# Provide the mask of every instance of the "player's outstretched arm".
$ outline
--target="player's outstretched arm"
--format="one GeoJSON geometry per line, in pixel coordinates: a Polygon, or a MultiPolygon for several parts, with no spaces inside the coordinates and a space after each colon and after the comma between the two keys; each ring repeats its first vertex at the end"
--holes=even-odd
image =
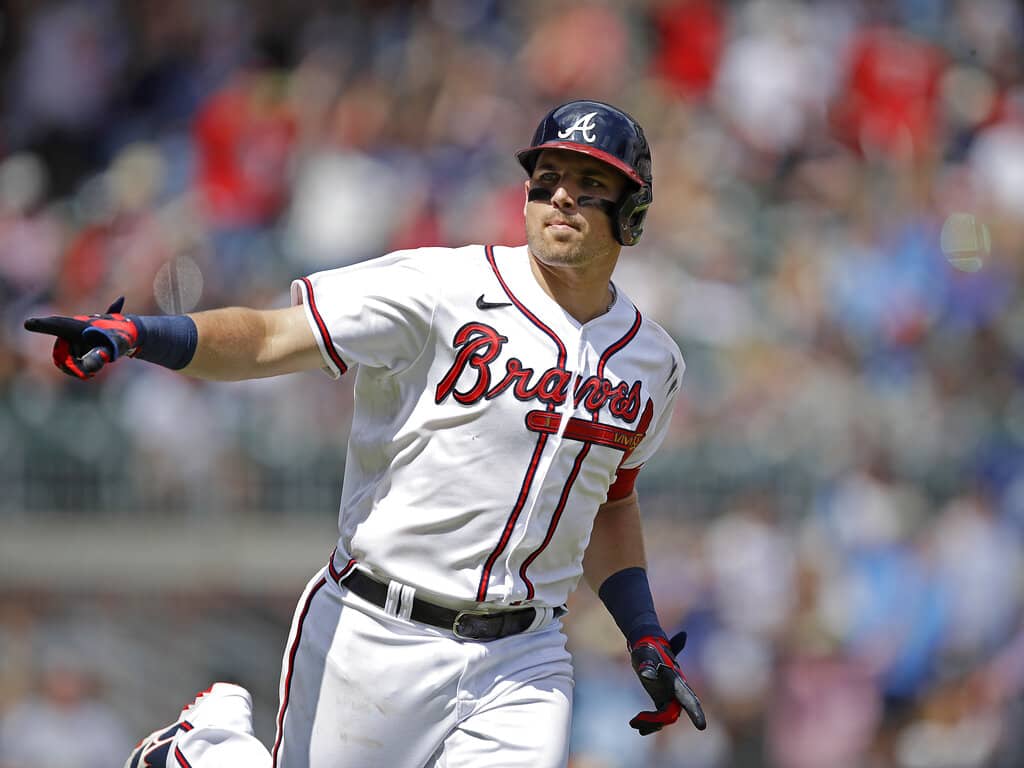
{"type": "Polygon", "coordinates": [[[632,665],[642,685],[655,704],[656,710],[640,712],[629,723],[643,735],[656,732],[665,726],[676,722],[684,711],[697,729],[706,729],[706,719],[700,702],[681,670],[676,658],[685,644],[686,633],[679,633],[669,641],[656,615],[647,575],[639,508],[636,493],[632,491],[627,497],[607,502],[599,509],[584,559],[584,575],[606,606],[626,639],[632,665]]]}
{"type": "Polygon", "coordinates": [[[146,316],[122,314],[123,297],[114,302],[103,314],[31,318],[25,321],[26,330],[56,336],[53,351],[53,363],[68,375],[82,379],[90,378],[105,366],[125,356],[136,357],[198,378],[229,380],[265,377],[316,368],[322,363],[316,341],[301,307],[276,310],[258,310],[235,307],[196,313],[192,315],[146,316]]]}
{"type": "Polygon", "coordinates": [[[236,380],[266,377],[315,369],[323,364],[316,340],[301,305],[285,309],[259,310],[236,307],[205,311],[190,315],[196,327],[197,345],[191,360],[181,371],[188,375],[209,380],[236,380]]]}

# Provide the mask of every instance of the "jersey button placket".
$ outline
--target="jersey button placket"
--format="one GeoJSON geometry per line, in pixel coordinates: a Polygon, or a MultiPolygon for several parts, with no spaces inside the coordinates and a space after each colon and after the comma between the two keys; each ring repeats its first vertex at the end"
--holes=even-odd
{"type": "Polygon", "coordinates": [[[519,573],[520,566],[542,542],[547,532],[551,510],[542,508],[554,503],[541,492],[547,476],[563,448],[563,433],[574,410],[573,401],[573,391],[576,375],[572,369],[571,362],[580,358],[579,332],[575,330],[562,329],[561,338],[566,341],[566,361],[572,376],[563,402],[550,412],[552,420],[558,418],[558,428],[549,434],[531,490],[531,499],[520,518],[512,545],[505,560],[506,584],[509,588],[511,602],[515,603],[526,599],[528,595],[527,587],[519,573]],[[536,512],[537,530],[532,530],[536,512]]]}

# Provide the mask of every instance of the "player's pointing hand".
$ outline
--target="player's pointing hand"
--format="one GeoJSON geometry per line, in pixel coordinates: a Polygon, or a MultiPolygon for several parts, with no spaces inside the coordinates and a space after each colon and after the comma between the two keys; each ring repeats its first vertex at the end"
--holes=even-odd
{"type": "Polygon", "coordinates": [[[27,319],[24,324],[25,330],[57,336],[52,352],[54,364],[66,374],[81,379],[91,378],[105,365],[116,360],[126,354],[131,354],[137,346],[139,338],[138,328],[132,318],[121,314],[125,297],[118,297],[103,314],[67,316],[53,316],[27,319]]]}
{"type": "Polygon", "coordinates": [[[706,719],[700,702],[684,676],[676,660],[676,656],[685,645],[686,633],[681,632],[668,641],[664,637],[650,636],[640,638],[630,648],[632,665],[643,686],[654,702],[658,710],[641,712],[630,721],[630,725],[645,736],[679,720],[681,711],[685,711],[696,728],[703,731],[706,727],[706,719]]]}

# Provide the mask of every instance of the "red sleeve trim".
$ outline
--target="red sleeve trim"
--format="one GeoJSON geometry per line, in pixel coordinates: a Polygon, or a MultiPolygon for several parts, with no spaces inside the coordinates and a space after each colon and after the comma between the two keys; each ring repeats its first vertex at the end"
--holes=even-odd
{"type": "Polygon", "coordinates": [[[325,351],[338,370],[340,375],[344,375],[347,371],[347,366],[340,355],[334,344],[326,323],[323,319],[316,304],[312,283],[307,277],[301,278],[306,290],[306,301],[319,331],[325,351]]]}
{"type": "Polygon", "coordinates": [[[633,492],[636,479],[642,466],[630,469],[619,468],[614,481],[609,488],[607,498],[612,501],[621,499],[627,497],[633,492]]]}

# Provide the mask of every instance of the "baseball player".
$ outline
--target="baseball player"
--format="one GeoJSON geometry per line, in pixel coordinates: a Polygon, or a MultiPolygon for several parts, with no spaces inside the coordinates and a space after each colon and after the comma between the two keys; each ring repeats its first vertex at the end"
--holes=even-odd
{"type": "Polygon", "coordinates": [[[573,673],[561,626],[565,601],[582,576],[596,590],[624,635],[633,667],[656,707],[629,722],[642,734],[651,734],[686,714],[699,730],[705,717],[676,660],[686,636],[668,639],[658,620],[648,584],[635,479],[666,433],[685,365],[674,341],[636,308],[610,280],[622,247],[637,243],[652,196],[651,156],[644,132],[633,118],[607,103],[574,100],[547,113],[518,159],[528,175],[523,187],[527,245],[416,249],[297,279],[291,286],[292,308],[267,311],[232,307],[180,316],[125,316],[121,299],[100,315],[28,319],[27,329],[55,335],[54,361],[65,373],[84,379],[126,354],[205,379],[245,379],[321,368],[335,378],[355,367],[354,412],[343,482],[337,546],[299,599],[283,659],[276,737],[271,750],[274,768],[366,766],[564,766],[568,755],[573,673]]]}

